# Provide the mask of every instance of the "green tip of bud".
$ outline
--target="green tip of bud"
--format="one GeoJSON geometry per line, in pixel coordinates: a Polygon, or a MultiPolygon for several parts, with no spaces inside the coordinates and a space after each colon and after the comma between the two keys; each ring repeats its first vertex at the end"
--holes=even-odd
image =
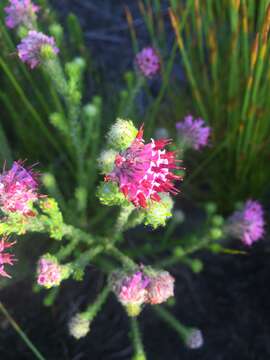
{"type": "Polygon", "coordinates": [[[141,306],[137,304],[130,303],[126,305],[125,304],[125,308],[127,313],[129,317],[137,317],[141,312],[141,306]]]}
{"type": "Polygon", "coordinates": [[[177,246],[174,250],[174,255],[175,257],[179,257],[179,258],[183,256],[184,256],[185,252],[183,248],[179,246],[177,246]]]}
{"type": "Polygon", "coordinates": [[[206,204],[205,208],[206,212],[210,215],[214,214],[217,210],[217,207],[215,203],[210,202],[206,204]]]}
{"type": "Polygon", "coordinates": [[[135,354],[132,359],[133,360],[147,360],[146,356],[144,355],[146,354],[140,353],[136,354],[135,354]]]}
{"type": "Polygon", "coordinates": [[[136,137],[138,131],[131,121],[118,118],[116,122],[111,128],[107,136],[108,140],[108,144],[115,149],[119,151],[124,150],[129,147],[136,137]]]}
{"type": "Polygon", "coordinates": [[[221,227],[224,223],[224,218],[222,216],[218,215],[214,215],[212,218],[212,224],[217,227],[221,227]]]}
{"type": "Polygon", "coordinates": [[[52,46],[48,44],[43,44],[45,45],[42,45],[40,50],[41,58],[46,61],[47,60],[51,60],[55,58],[56,56],[56,54],[52,46]]]}
{"type": "Polygon", "coordinates": [[[103,182],[98,186],[97,191],[97,196],[102,204],[104,205],[111,206],[118,206],[122,205],[127,202],[125,197],[122,192],[120,192],[118,187],[116,183],[112,182],[103,182]]]}
{"type": "Polygon", "coordinates": [[[107,174],[111,172],[113,170],[114,166],[115,156],[116,158],[117,153],[115,150],[111,149],[110,150],[106,150],[102,151],[97,161],[98,161],[98,166],[102,174],[107,174]]]}
{"type": "Polygon", "coordinates": [[[50,25],[49,30],[50,35],[51,35],[55,38],[57,43],[60,44],[63,38],[63,27],[58,23],[54,23],[50,25]]]}
{"type": "Polygon", "coordinates": [[[55,179],[53,175],[49,173],[44,173],[42,176],[42,183],[43,183],[45,187],[50,189],[55,188],[56,184],[56,183],[55,179]]]}
{"type": "Polygon", "coordinates": [[[144,224],[152,226],[155,229],[160,226],[165,226],[167,221],[172,215],[173,201],[169,195],[162,195],[161,200],[160,202],[151,202],[149,206],[145,211],[145,217],[144,224]]]}

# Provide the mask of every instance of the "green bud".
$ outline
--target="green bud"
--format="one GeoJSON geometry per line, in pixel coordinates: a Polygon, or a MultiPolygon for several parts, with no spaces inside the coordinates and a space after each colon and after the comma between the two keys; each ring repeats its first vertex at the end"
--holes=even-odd
{"type": "Polygon", "coordinates": [[[213,225],[217,227],[221,227],[224,223],[224,218],[222,216],[218,215],[214,215],[211,220],[213,225]]]}
{"type": "Polygon", "coordinates": [[[18,37],[22,39],[26,37],[28,35],[29,29],[26,29],[28,28],[22,25],[20,26],[19,27],[17,31],[18,37]]]}
{"type": "Polygon", "coordinates": [[[54,113],[52,113],[49,118],[52,125],[56,128],[62,133],[65,135],[70,135],[69,127],[68,126],[65,118],[63,114],[56,112],[54,113]]]}
{"type": "Polygon", "coordinates": [[[130,120],[126,120],[118,118],[115,124],[113,124],[107,136],[109,146],[113,147],[114,149],[119,151],[127,149],[129,147],[136,137],[138,131],[130,120]]]}
{"type": "Polygon", "coordinates": [[[198,273],[202,271],[203,269],[203,265],[202,261],[201,261],[198,259],[192,259],[190,265],[191,263],[191,268],[194,273],[198,273]]]}
{"type": "Polygon", "coordinates": [[[54,50],[51,45],[47,44],[45,44],[41,46],[40,53],[42,59],[46,61],[49,60],[55,59],[57,55],[56,55],[54,50]]]}
{"type": "Polygon", "coordinates": [[[210,231],[210,236],[213,240],[217,240],[221,238],[223,234],[222,230],[219,228],[212,228],[210,231]]]}
{"type": "Polygon", "coordinates": [[[176,248],[175,246],[174,253],[173,251],[175,257],[179,257],[179,258],[183,256],[184,256],[185,252],[183,248],[179,246],[177,246],[176,248]]]}
{"type": "Polygon", "coordinates": [[[118,206],[122,205],[126,203],[126,199],[122,192],[120,192],[118,187],[116,183],[112,182],[103,182],[98,186],[97,191],[97,196],[103,205],[112,206],[118,205],[118,206]]]}
{"type": "Polygon", "coordinates": [[[57,45],[60,45],[62,41],[63,37],[63,27],[58,23],[52,23],[54,24],[50,25],[49,30],[50,35],[52,35],[56,40],[57,45]]]}
{"type": "Polygon", "coordinates": [[[56,185],[56,181],[54,176],[52,174],[48,173],[44,173],[42,176],[42,181],[45,187],[51,189],[53,188],[54,189],[56,185]]]}
{"type": "Polygon", "coordinates": [[[146,354],[140,353],[136,354],[135,354],[132,359],[133,360],[147,360],[146,356],[144,355],[146,354]]]}
{"type": "Polygon", "coordinates": [[[209,215],[210,215],[214,214],[217,210],[217,207],[215,203],[210,202],[206,204],[205,209],[209,215]]]}
{"type": "Polygon", "coordinates": [[[222,246],[220,244],[216,243],[213,244],[212,245],[211,243],[210,248],[213,253],[217,253],[221,252],[222,248],[222,246]]]}
{"type": "Polygon", "coordinates": [[[84,105],[83,112],[86,118],[90,120],[94,117],[97,116],[98,112],[98,108],[95,105],[91,104],[87,104],[85,107],[84,105]]]}
{"type": "Polygon", "coordinates": [[[114,163],[117,153],[115,150],[111,149],[110,150],[106,150],[102,151],[97,161],[98,161],[98,166],[102,174],[106,174],[110,173],[113,169],[114,167],[114,163]]]}
{"type": "Polygon", "coordinates": [[[172,215],[173,202],[170,196],[168,195],[162,195],[161,200],[160,202],[153,201],[151,202],[150,203],[148,208],[144,210],[145,212],[145,217],[144,224],[152,226],[155,229],[160,226],[165,226],[167,221],[172,215]]]}

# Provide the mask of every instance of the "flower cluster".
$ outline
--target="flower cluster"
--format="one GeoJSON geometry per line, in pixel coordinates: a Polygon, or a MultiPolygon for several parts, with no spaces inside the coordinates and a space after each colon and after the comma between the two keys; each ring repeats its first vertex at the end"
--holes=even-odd
{"type": "Polygon", "coordinates": [[[34,22],[36,18],[36,14],[39,9],[39,7],[35,5],[30,1],[32,0],[9,0],[9,6],[5,7],[5,11],[7,15],[6,19],[6,23],[7,27],[12,28],[22,25],[26,26],[28,28],[32,28],[33,26],[33,22],[34,22]]]}
{"type": "Polygon", "coordinates": [[[229,234],[238,238],[246,245],[251,246],[255,242],[262,238],[264,234],[264,222],[263,209],[260,203],[252,200],[248,200],[243,206],[242,210],[236,211],[229,219],[227,224],[226,229],[229,234]]]}
{"type": "Polygon", "coordinates": [[[11,247],[16,243],[14,242],[9,242],[5,241],[7,240],[6,238],[2,238],[0,242],[0,274],[1,276],[10,278],[11,276],[6,272],[4,268],[6,264],[13,266],[15,259],[13,254],[7,253],[6,254],[5,250],[11,247]]]}
{"type": "Polygon", "coordinates": [[[147,47],[143,49],[136,55],[135,62],[136,66],[143,75],[148,78],[152,78],[153,76],[157,75],[160,70],[160,58],[156,50],[152,47],[147,47]]]}
{"type": "Polygon", "coordinates": [[[56,259],[49,255],[45,255],[40,259],[38,263],[37,274],[37,282],[38,284],[47,288],[51,288],[52,287],[57,286],[61,283],[62,279],[62,269],[61,265],[59,265],[56,259]]]}
{"type": "Polygon", "coordinates": [[[117,183],[121,192],[125,195],[127,199],[137,207],[147,208],[148,204],[148,200],[157,201],[161,200],[159,193],[168,193],[177,194],[178,190],[174,186],[173,181],[182,179],[170,171],[173,169],[182,169],[176,165],[175,152],[165,151],[165,146],[169,144],[171,140],[165,139],[153,140],[149,143],[145,144],[143,138],[143,128],[141,127],[132,143],[126,150],[122,151],[116,155],[114,165],[114,170],[104,177],[106,181],[113,181],[117,183]]]}
{"type": "Polygon", "coordinates": [[[28,35],[22,39],[21,43],[17,47],[18,55],[21,60],[29,65],[32,70],[34,68],[41,63],[42,59],[42,49],[48,49],[53,54],[57,54],[60,50],[56,47],[54,38],[46,35],[40,32],[34,31],[29,31],[28,35]]]}
{"type": "Polygon", "coordinates": [[[116,295],[121,304],[126,307],[127,311],[130,316],[136,316],[140,313],[141,305],[148,303],[153,305],[156,304],[161,304],[174,295],[174,279],[167,271],[155,271],[151,269],[149,273],[141,269],[129,275],[124,272],[115,272],[111,275],[110,282],[112,290],[116,295]]]}
{"type": "Polygon", "coordinates": [[[21,214],[25,216],[33,216],[32,206],[33,202],[37,200],[39,196],[37,192],[38,184],[36,178],[36,174],[33,173],[32,169],[26,169],[23,165],[23,163],[18,161],[13,163],[12,168],[8,171],[3,171],[2,175],[0,175],[0,206],[2,210],[6,213],[11,212],[15,212],[21,214]]]}
{"type": "Polygon", "coordinates": [[[205,121],[199,118],[195,119],[190,115],[185,117],[184,121],[176,123],[176,127],[180,144],[184,149],[191,148],[197,150],[199,150],[204,147],[208,144],[209,138],[211,131],[210,127],[206,127],[205,121]]]}

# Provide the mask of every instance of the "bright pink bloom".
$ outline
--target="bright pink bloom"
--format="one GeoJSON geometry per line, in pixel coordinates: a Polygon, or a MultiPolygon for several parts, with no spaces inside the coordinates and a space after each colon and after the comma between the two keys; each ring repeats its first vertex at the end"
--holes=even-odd
{"type": "Polygon", "coordinates": [[[160,197],[157,193],[168,193],[177,194],[178,190],[174,186],[173,181],[181,179],[181,177],[175,175],[170,171],[173,169],[181,169],[176,165],[175,152],[168,152],[163,148],[171,142],[166,139],[152,140],[150,143],[144,144],[143,135],[143,129],[141,128],[138,133],[136,138],[129,148],[117,155],[115,161],[115,166],[112,172],[105,177],[105,181],[114,181],[118,183],[120,189],[127,198],[130,201],[136,206],[147,207],[147,200],[160,201],[160,197]]]}
{"type": "Polygon", "coordinates": [[[30,66],[31,70],[41,63],[41,50],[43,46],[47,45],[51,46],[53,53],[57,54],[60,50],[56,47],[54,38],[46,35],[40,32],[34,31],[29,31],[28,35],[25,37],[17,47],[19,58],[30,66]]]}
{"type": "Polygon", "coordinates": [[[178,134],[179,139],[182,146],[188,148],[192,148],[198,150],[204,147],[208,144],[209,138],[211,132],[211,128],[206,126],[205,121],[199,118],[195,119],[190,115],[185,117],[184,121],[176,123],[176,127],[178,134]]]}
{"type": "Polygon", "coordinates": [[[11,169],[8,171],[4,171],[0,178],[0,205],[1,209],[5,212],[14,212],[19,213],[26,216],[33,216],[32,206],[33,202],[37,200],[39,196],[37,192],[38,186],[36,176],[31,169],[24,168],[22,162],[14,162],[11,169]]]}
{"type": "Polygon", "coordinates": [[[39,285],[49,288],[53,286],[58,286],[60,283],[62,279],[62,275],[61,266],[57,262],[52,259],[49,259],[45,257],[40,259],[38,263],[37,276],[37,281],[39,285]]]}
{"type": "Polygon", "coordinates": [[[154,276],[150,277],[150,281],[147,288],[147,302],[153,305],[156,304],[160,304],[167,301],[170,297],[174,296],[174,285],[175,279],[166,271],[161,271],[154,276]]]}
{"type": "Polygon", "coordinates": [[[149,278],[144,275],[140,270],[132,275],[128,276],[129,275],[115,273],[112,278],[111,283],[112,281],[112,288],[116,295],[119,301],[124,305],[132,304],[133,305],[142,305],[146,301],[147,297],[147,291],[146,289],[149,283],[149,278]]]}
{"type": "Polygon", "coordinates": [[[157,74],[160,70],[160,58],[158,54],[154,48],[150,47],[147,47],[142,50],[136,55],[135,62],[138,68],[143,75],[148,78],[151,78],[157,74]]]}
{"type": "Polygon", "coordinates": [[[15,244],[15,242],[11,242],[11,243],[5,241],[7,240],[6,238],[2,238],[0,241],[0,276],[11,278],[11,277],[4,269],[5,264],[12,265],[14,264],[14,261],[16,261],[13,254],[7,253],[6,254],[5,250],[11,247],[15,244]]]}
{"type": "Polygon", "coordinates": [[[33,21],[34,21],[36,17],[36,13],[39,9],[39,7],[35,5],[30,1],[32,0],[9,0],[9,6],[5,7],[5,9],[4,9],[7,14],[6,21],[5,20],[6,24],[9,28],[14,28],[20,25],[23,25],[29,28],[33,28],[33,21]]]}
{"type": "Polygon", "coordinates": [[[263,237],[264,233],[264,220],[263,209],[260,203],[252,200],[248,200],[245,204],[242,210],[237,211],[230,217],[228,221],[227,228],[228,233],[240,239],[244,244],[249,246],[263,237]]]}

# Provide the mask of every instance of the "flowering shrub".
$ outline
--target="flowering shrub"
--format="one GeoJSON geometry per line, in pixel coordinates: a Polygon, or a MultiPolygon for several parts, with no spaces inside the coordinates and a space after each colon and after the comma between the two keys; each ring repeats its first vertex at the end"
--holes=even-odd
{"type": "MultiPolygon", "coordinates": [[[[249,246],[263,237],[265,226],[262,207],[259,202],[250,200],[226,220],[218,212],[214,203],[205,204],[206,220],[199,229],[179,240],[175,235],[175,230],[185,219],[184,211],[175,208],[174,198],[180,193],[180,181],[184,180],[185,168],[180,166],[187,149],[201,150],[208,145],[212,130],[204,120],[189,115],[181,122],[175,124],[176,130],[175,141],[169,137],[169,129],[157,128],[149,139],[151,120],[138,128],[132,120],[118,117],[109,129],[101,124],[102,99],[95,96],[90,103],[83,105],[83,73],[86,67],[86,61],[79,57],[63,65],[60,42],[61,32],[57,26],[49,29],[55,36],[49,36],[39,30],[36,13],[43,13],[41,9],[29,0],[10,0],[5,10],[7,28],[18,29],[17,61],[25,64],[27,71],[42,72],[56,93],[57,109],[49,115],[50,126],[57,130],[60,141],[53,144],[56,148],[60,146],[57,161],[64,163],[63,172],[36,174],[37,166],[27,167],[24,161],[14,161],[9,168],[5,165],[0,178],[0,208],[2,216],[0,222],[0,276],[9,278],[8,265],[15,265],[15,260],[21,256],[9,253],[15,242],[7,239],[28,234],[45,234],[56,242],[48,252],[41,254],[37,262],[35,288],[49,291],[44,303],[50,306],[65,280],[82,282],[87,265],[92,264],[105,274],[107,280],[96,299],[81,311],[74,314],[67,323],[70,335],[77,339],[84,337],[90,332],[93,321],[106,302],[110,293],[114,294],[130,319],[134,349],[134,359],[146,359],[137,319],[146,305],[175,330],[188,348],[196,349],[204,344],[202,331],[193,326],[186,326],[176,319],[167,308],[162,305],[173,299],[177,282],[169,269],[172,265],[182,263],[189,266],[195,274],[203,269],[203,263],[194,257],[194,253],[201,249],[207,249],[215,253],[225,251],[226,239],[232,236],[249,246]],[[125,242],[125,232],[138,226],[147,226],[151,232],[160,227],[160,233],[156,232],[157,240],[152,247],[150,239],[146,238],[143,245],[136,246],[137,254],[125,242]],[[148,254],[166,257],[150,264],[142,265],[140,256],[148,254]],[[63,179],[75,184],[71,187],[58,185],[63,179]],[[45,190],[42,196],[40,188],[43,184],[45,190]],[[104,127],[107,131],[106,135],[100,131],[104,127]],[[98,177],[98,170],[102,176],[98,177]]],[[[138,90],[155,76],[159,76],[161,68],[161,57],[153,47],[146,47],[135,56],[137,83],[133,88],[122,112],[129,115],[138,90]]],[[[44,130],[50,140],[54,138],[44,130]]],[[[12,269],[16,274],[16,265],[12,269]]]]}

